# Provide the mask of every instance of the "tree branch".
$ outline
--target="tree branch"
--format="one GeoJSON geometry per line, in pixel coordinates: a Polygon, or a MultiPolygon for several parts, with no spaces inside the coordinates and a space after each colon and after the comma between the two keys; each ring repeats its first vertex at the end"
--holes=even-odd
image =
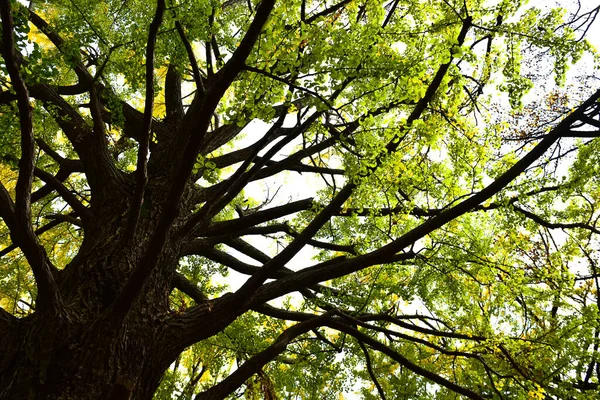
{"type": "Polygon", "coordinates": [[[178,127],[184,114],[182,99],[181,85],[182,81],[181,76],[177,68],[174,64],[169,64],[165,80],[165,100],[166,116],[164,122],[173,126],[178,127]]]}
{"type": "Polygon", "coordinates": [[[309,17],[305,21],[306,24],[310,24],[316,20],[322,17],[324,17],[337,11],[346,5],[352,2],[354,0],[343,0],[338,3],[325,9],[322,11],[309,17]]]}
{"type": "Polygon", "coordinates": [[[92,135],[92,131],[80,114],[51,87],[44,84],[37,84],[30,87],[32,97],[40,100],[49,113],[58,124],[79,156],[79,157],[85,164],[91,156],[91,147],[89,142],[92,135]]]}
{"type": "Polygon", "coordinates": [[[71,53],[64,53],[64,46],[65,42],[63,38],[51,29],[48,23],[42,18],[30,9],[29,10],[29,19],[33,25],[43,33],[55,46],[61,52],[68,58],[67,63],[70,64],[74,64],[74,71],[79,79],[79,83],[86,85],[89,91],[89,86],[93,84],[94,80],[92,76],[82,63],[78,56],[71,53]]]}
{"type": "MultiPolygon", "coordinates": [[[[520,160],[492,183],[476,194],[456,205],[440,213],[388,244],[368,254],[326,265],[317,265],[303,270],[274,282],[266,284],[255,291],[256,301],[261,303],[286,293],[286,289],[292,291],[297,290],[297,285],[304,286],[344,275],[378,264],[385,263],[398,252],[414,244],[416,241],[464,214],[498,193],[545,153],[547,149],[561,137],[564,132],[569,130],[572,124],[577,121],[580,115],[600,98],[600,89],[589,98],[555,127],[548,135],[520,160]],[[272,291],[273,298],[266,294],[272,291]]],[[[407,252],[406,257],[412,256],[407,252]]]]}
{"type": "MultiPolygon", "coordinates": [[[[38,236],[45,232],[46,232],[53,228],[57,226],[64,221],[59,219],[54,219],[54,220],[36,230],[35,231],[36,236],[38,236]]],[[[0,251],[0,258],[6,255],[12,251],[18,248],[14,243],[10,245],[1,250],[0,251]]]]}
{"type": "Polygon", "coordinates": [[[300,200],[283,205],[259,211],[254,213],[237,219],[224,221],[214,222],[204,229],[198,227],[192,232],[196,235],[201,235],[207,237],[231,233],[279,218],[308,209],[313,205],[313,198],[300,200]]]}
{"type": "Polygon", "coordinates": [[[297,324],[287,329],[268,347],[248,360],[235,371],[221,382],[208,390],[196,396],[193,400],[220,400],[232,393],[253,375],[259,372],[266,364],[285,351],[290,342],[299,336],[308,332],[322,325],[329,316],[325,316],[317,317],[297,324]]]}
{"type": "Polygon", "coordinates": [[[51,174],[36,167],[35,170],[35,175],[47,184],[52,187],[79,216],[84,223],[92,217],[91,211],[80,202],[74,194],[70,191],[57,179],[51,174]]]}
{"type": "Polygon", "coordinates": [[[451,390],[456,393],[461,394],[471,399],[478,400],[484,400],[484,398],[478,394],[426,369],[419,366],[413,363],[399,353],[389,347],[357,330],[357,329],[349,326],[338,319],[330,318],[325,320],[324,325],[350,335],[374,349],[386,355],[403,366],[416,374],[451,390]]]}
{"type": "Polygon", "coordinates": [[[246,60],[250,54],[258,38],[263,27],[267,21],[275,4],[275,0],[262,0],[256,10],[255,16],[251,24],[239,45],[225,65],[219,71],[215,76],[216,82],[211,90],[214,94],[218,94],[220,98],[225,91],[244,67],[246,60]]]}
{"type": "Polygon", "coordinates": [[[163,19],[165,8],[165,0],[158,0],[154,17],[150,25],[146,50],[145,79],[145,99],[143,121],[143,130],[139,140],[135,177],[136,180],[135,187],[129,210],[129,219],[123,236],[124,240],[128,240],[133,239],[140,213],[148,180],[148,169],[147,171],[149,144],[152,128],[154,104],[154,73],[155,63],[154,56],[155,51],[157,34],[163,19]]]}
{"type": "Polygon", "coordinates": [[[33,180],[34,164],[34,141],[31,109],[28,90],[20,74],[19,69],[13,34],[14,26],[10,0],[0,0],[0,14],[2,18],[2,54],[14,89],[17,95],[21,133],[21,157],[19,161],[19,174],[16,186],[16,204],[14,204],[4,186],[0,184],[0,210],[3,218],[10,231],[11,238],[15,244],[21,248],[33,272],[38,288],[38,307],[41,311],[57,316],[62,314],[62,303],[53,274],[54,268],[50,262],[43,248],[38,242],[31,224],[31,188],[33,180]]]}
{"type": "MultiPolygon", "coordinates": [[[[241,274],[248,275],[252,275],[258,273],[263,267],[248,264],[243,262],[226,252],[215,249],[210,245],[205,244],[202,240],[197,240],[189,243],[185,246],[182,252],[181,256],[199,255],[229,268],[241,274]]],[[[312,285],[305,288],[299,288],[298,291],[308,296],[307,288],[316,292],[336,292],[332,289],[321,285],[312,285]]],[[[295,272],[285,266],[279,270],[272,273],[269,277],[271,279],[279,279],[295,272]]],[[[263,263],[272,259],[263,253],[263,257],[267,257],[263,263]]],[[[254,251],[252,256],[259,257],[254,251]]]]}
{"type": "Polygon", "coordinates": [[[594,226],[588,224],[582,223],[552,223],[533,213],[524,209],[513,204],[513,208],[518,212],[540,225],[550,229],[571,229],[576,228],[588,230],[596,234],[600,234],[600,230],[594,226]]]}
{"type": "Polygon", "coordinates": [[[205,294],[201,292],[198,287],[187,279],[183,275],[179,273],[175,273],[173,277],[172,286],[176,288],[187,295],[191,298],[198,304],[205,303],[208,299],[205,294]]]}
{"type": "Polygon", "coordinates": [[[190,64],[192,68],[194,80],[197,89],[203,94],[205,93],[205,89],[203,80],[194,54],[193,49],[189,41],[186,36],[182,26],[180,22],[176,20],[175,25],[178,33],[183,43],[187,53],[190,64]]]}
{"type": "Polygon", "coordinates": [[[360,347],[365,357],[365,360],[368,373],[376,387],[380,397],[382,400],[386,400],[385,394],[374,372],[372,365],[371,359],[367,348],[363,342],[359,340],[357,340],[360,347]]]}

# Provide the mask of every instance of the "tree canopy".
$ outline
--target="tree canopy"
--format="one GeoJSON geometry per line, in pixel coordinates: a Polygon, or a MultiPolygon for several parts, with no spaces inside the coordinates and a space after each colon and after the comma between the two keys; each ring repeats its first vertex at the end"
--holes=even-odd
{"type": "Polygon", "coordinates": [[[352,395],[367,399],[592,399],[598,396],[600,373],[600,210],[600,89],[596,51],[584,38],[600,9],[575,4],[560,9],[513,0],[206,0],[51,0],[22,2],[1,0],[0,136],[0,399],[44,398],[53,399],[334,399],[352,395]],[[569,67],[585,56],[589,65],[569,76],[569,67]]]}

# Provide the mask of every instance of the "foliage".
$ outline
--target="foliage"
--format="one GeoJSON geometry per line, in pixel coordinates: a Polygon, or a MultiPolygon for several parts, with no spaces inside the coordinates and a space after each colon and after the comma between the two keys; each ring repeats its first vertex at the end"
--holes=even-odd
{"type": "Polygon", "coordinates": [[[144,351],[180,346],[175,357],[160,359],[165,371],[154,399],[261,398],[330,399],[354,393],[362,398],[455,399],[459,395],[475,399],[590,399],[596,397],[600,378],[599,339],[600,287],[598,267],[600,176],[600,105],[596,79],[565,88],[569,66],[584,57],[598,57],[581,34],[599,13],[525,6],[522,1],[447,0],[228,1],[46,0],[23,3],[2,1],[3,34],[0,74],[0,256],[0,324],[0,333],[43,312],[85,327],[107,320],[119,325],[151,310],[158,334],[144,351]],[[103,288],[74,291],[65,276],[103,288]],[[12,28],[4,12],[13,14],[12,28]]]}

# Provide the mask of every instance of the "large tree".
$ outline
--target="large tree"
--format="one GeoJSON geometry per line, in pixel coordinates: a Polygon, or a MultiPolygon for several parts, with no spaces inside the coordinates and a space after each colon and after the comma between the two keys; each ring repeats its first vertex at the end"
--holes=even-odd
{"type": "Polygon", "coordinates": [[[358,391],[366,399],[596,398],[600,376],[600,286],[598,226],[600,193],[600,95],[597,77],[568,78],[572,88],[563,88],[569,64],[593,51],[582,37],[600,9],[564,11],[521,7],[521,1],[447,0],[261,0],[53,0],[22,2],[1,0],[2,25],[0,79],[0,399],[221,399],[226,397],[327,399],[358,391]],[[528,91],[533,94],[525,107],[521,99],[528,91]]]}

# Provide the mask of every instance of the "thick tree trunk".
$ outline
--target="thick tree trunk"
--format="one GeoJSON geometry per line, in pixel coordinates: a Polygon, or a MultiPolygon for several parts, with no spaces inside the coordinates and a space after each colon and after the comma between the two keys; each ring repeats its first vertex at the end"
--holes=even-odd
{"type": "MultiPolygon", "coordinates": [[[[59,317],[37,312],[25,318],[10,320],[3,331],[0,348],[0,399],[151,399],[164,371],[176,357],[176,350],[166,344],[168,318],[171,314],[168,305],[168,297],[179,256],[178,243],[169,243],[159,258],[160,268],[156,268],[146,284],[142,295],[124,319],[114,318],[113,309],[115,299],[144,251],[148,239],[136,236],[132,243],[122,242],[118,234],[120,228],[105,220],[104,224],[96,229],[94,235],[86,237],[78,255],[58,276],[57,281],[65,303],[66,316],[59,317]]],[[[141,232],[151,232],[152,220],[149,215],[140,222],[141,232]]]]}
{"type": "Polygon", "coordinates": [[[74,312],[71,320],[58,320],[40,315],[34,315],[14,323],[9,335],[3,337],[3,352],[0,374],[0,399],[150,399],[170,362],[162,351],[164,330],[159,316],[150,316],[147,306],[160,301],[146,298],[143,305],[139,305],[123,323],[116,325],[100,316],[95,322],[80,320],[74,312]]]}
{"type": "Polygon", "coordinates": [[[0,380],[2,386],[1,399],[151,399],[163,373],[168,364],[156,362],[156,330],[151,327],[143,332],[130,330],[128,323],[113,337],[91,335],[87,337],[81,327],[65,326],[44,326],[38,321],[28,321],[20,330],[21,337],[13,337],[6,340],[13,348],[0,380]],[[75,334],[80,341],[73,345],[68,343],[70,337],[73,342],[75,334]]]}

